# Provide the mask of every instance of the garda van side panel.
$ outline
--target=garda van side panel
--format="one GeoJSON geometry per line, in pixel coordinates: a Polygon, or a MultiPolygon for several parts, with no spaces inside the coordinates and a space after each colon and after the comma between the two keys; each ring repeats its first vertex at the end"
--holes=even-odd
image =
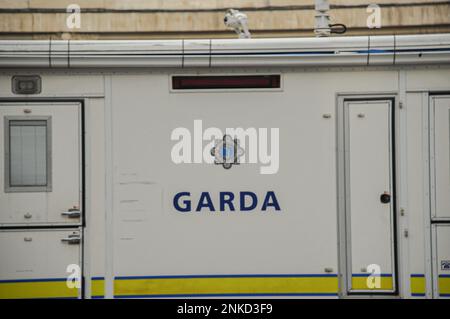
{"type": "Polygon", "coordinates": [[[67,269],[73,269],[68,265],[80,265],[81,257],[81,245],[68,242],[72,236],[79,237],[81,233],[79,229],[60,229],[10,230],[1,229],[0,234],[0,250],[2,254],[0,261],[0,299],[47,298],[76,298],[81,294],[81,290],[67,285],[67,269]]]}
{"type": "MultiPolygon", "coordinates": [[[[115,240],[114,244],[115,296],[124,296],[139,292],[147,295],[170,294],[242,294],[260,293],[309,295],[322,294],[337,295],[337,246],[335,124],[335,97],[337,92],[348,92],[358,89],[365,92],[373,90],[374,85],[381,90],[392,90],[396,85],[396,73],[378,72],[284,73],[282,90],[274,92],[218,92],[184,93],[170,92],[169,73],[156,75],[117,75],[112,78],[113,141],[115,174],[114,179],[115,240]],[[261,174],[260,169],[265,165],[258,162],[236,165],[227,170],[220,165],[205,164],[203,158],[215,144],[197,141],[206,130],[214,128],[220,129],[219,140],[226,128],[267,129],[269,140],[271,129],[278,128],[280,145],[279,169],[276,174],[261,174]],[[161,290],[138,290],[154,279],[154,275],[182,279],[178,276],[205,276],[210,279],[202,282],[200,292],[190,287],[180,290],[166,286],[161,290]],[[268,279],[259,279],[246,285],[242,291],[237,288],[242,281],[225,284],[210,281],[211,277],[218,275],[230,276],[255,275],[263,278],[284,275],[294,282],[276,290],[277,281],[264,285],[268,279]],[[175,164],[171,158],[172,148],[181,141],[179,132],[187,132],[190,149],[189,163],[175,164]],[[247,212],[240,207],[242,193],[253,193],[258,204],[247,212]],[[268,193],[274,193],[280,209],[272,206],[265,210],[262,206],[268,193]],[[229,192],[234,198],[234,212],[227,204],[222,208],[220,197],[229,192]],[[316,89],[323,86],[323,93],[318,95],[316,89]],[[205,205],[205,195],[212,200],[205,205]],[[195,155],[196,148],[200,148],[200,155],[195,155]]],[[[250,153],[252,146],[248,144],[240,146],[250,153]]]]}
{"type": "Polygon", "coordinates": [[[426,160],[428,156],[426,150],[428,146],[428,133],[426,132],[428,107],[424,93],[408,93],[406,101],[407,113],[407,148],[407,195],[408,201],[407,208],[404,208],[403,215],[399,218],[407,218],[409,227],[409,244],[411,248],[409,251],[409,279],[410,283],[409,288],[413,297],[424,297],[426,294],[426,282],[431,280],[430,276],[427,279],[426,262],[427,255],[426,248],[426,223],[429,219],[429,198],[426,197],[428,186],[428,173],[426,164],[426,160]]]}
{"type": "Polygon", "coordinates": [[[86,172],[86,224],[84,242],[84,253],[85,279],[90,278],[90,282],[89,293],[92,298],[99,298],[104,296],[105,258],[106,245],[105,234],[105,149],[106,142],[105,133],[105,99],[88,99],[85,104],[85,160],[86,164],[85,168],[86,172]]]}
{"type": "MultiPolygon", "coordinates": [[[[227,290],[225,284],[202,283],[203,287],[198,293],[210,294],[271,293],[316,294],[337,294],[337,277],[335,187],[334,122],[322,118],[322,108],[315,105],[328,105],[327,111],[333,113],[333,94],[326,95],[313,102],[308,95],[303,100],[298,100],[298,89],[292,74],[282,92],[209,93],[189,94],[169,93],[168,74],[161,75],[115,76],[112,84],[114,164],[117,168],[115,179],[115,254],[116,295],[131,293],[127,287],[139,286],[139,282],[125,282],[136,277],[161,276],[183,276],[250,275],[262,275],[262,279],[243,285],[239,280],[227,290]],[[191,161],[196,162],[195,147],[205,130],[213,127],[222,130],[229,128],[267,129],[269,138],[273,128],[279,128],[280,150],[279,169],[276,174],[260,174],[260,168],[268,164],[239,164],[227,170],[221,166],[202,163],[190,163],[175,164],[171,158],[172,148],[179,140],[170,140],[174,130],[178,128],[191,134],[191,161]],[[292,275],[293,284],[283,285],[277,291],[278,280],[265,287],[266,276],[292,275]],[[241,195],[251,193],[256,197],[257,206],[245,211],[241,204],[241,195]],[[234,212],[227,206],[221,209],[220,196],[225,192],[233,194],[234,212]],[[263,207],[267,194],[274,194],[280,207],[263,207]],[[202,193],[208,193],[213,203],[197,211],[202,193]],[[322,143],[317,143],[310,138],[314,134],[322,143]],[[185,194],[174,203],[175,195],[185,194]],[[325,273],[324,268],[331,268],[333,273],[325,273]]],[[[167,293],[190,294],[197,292],[189,289],[179,291],[168,289],[146,291],[146,295],[167,293]]],[[[255,145],[241,145],[248,153],[255,145]]],[[[205,151],[208,155],[212,146],[205,143],[205,151]]]]}

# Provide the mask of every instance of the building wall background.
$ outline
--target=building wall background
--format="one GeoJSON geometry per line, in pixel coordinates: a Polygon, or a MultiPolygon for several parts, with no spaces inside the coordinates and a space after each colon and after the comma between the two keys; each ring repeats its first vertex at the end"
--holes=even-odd
{"type": "MultiPolygon", "coordinates": [[[[253,37],[284,37],[313,36],[314,16],[314,0],[0,0],[0,39],[90,39],[141,39],[164,38],[232,38],[237,36],[232,31],[225,28],[223,20],[226,9],[231,8],[239,9],[248,15],[250,28],[253,37]],[[78,4],[81,8],[81,29],[69,29],[65,23],[69,13],[65,10],[69,4],[78,4]]],[[[344,23],[348,28],[347,35],[376,34],[406,34],[450,32],[450,1],[438,0],[330,0],[331,8],[330,14],[333,23],[344,23]],[[366,8],[371,3],[378,4],[381,9],[382,27],[378,29],[368,29],[366,23],[368,15],[366,8]]]]}

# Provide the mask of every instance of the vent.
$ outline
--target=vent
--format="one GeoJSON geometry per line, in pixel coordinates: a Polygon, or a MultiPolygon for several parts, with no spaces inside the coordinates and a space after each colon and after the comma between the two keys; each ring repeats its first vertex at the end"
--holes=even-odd
{"type": "Polygon", "coordinates": [[[225,89],[275,89],[281,87],[281,79],[280,75],[217,75],[212,76],[172,76],[172,90],[192,90],[225,89]]]}

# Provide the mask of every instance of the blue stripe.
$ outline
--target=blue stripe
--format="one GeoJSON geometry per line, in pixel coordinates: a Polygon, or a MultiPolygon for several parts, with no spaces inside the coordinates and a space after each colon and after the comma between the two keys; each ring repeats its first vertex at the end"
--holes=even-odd
{"type": "Polygon", "coordinates": [[[412,293],[411,296],[418,297],[424,297],[425,295],[425,293],[412,293]]]}
{"type": "MultiPolygon", "coordinates": [[[[336,55],[336,52],[343,53],[368,54],[400,53],[403,52],[417,53],[428,52],[450,52],[450,48],[424,48],[420,49],[375,49],[353,50],[338,50],[340,49],[325,51],[303,51],[281,52],[221,52],[189,53],[162,53],[158,54],[140,53],[128,53],[129,56],[172,56],[176,57],[182,54],[185,56],[259,56],[293,56],[316,55],[336,55]]],[[[72,50],[70,55],[76,57],[78,52],[72,50]]],[[[105,54],[97,54],[103,56],[105,54]]]]}
{"type": "MultiPolygon", "coordinates": [[[[450,52],[450,48],[426,48],[424,49],[379,49],[357,50],[344,50],[322,51],[317,51],[285,52],[237,52],[215,53],[211,53],[212,56],[219,55],[328,55],[335,55],[337,51],[347,53],[367,54],[388,53],[409,52],[413,53],[428,52],[450,52]]],[[[195,53],[190,55],[196,55],[195,53]]],[[[184,53],[188,56],[189,54],[184,53]]]]}
{"type": "Polygon", "coordinates": [[[438,296],[443,297],[450,297],[450,294],[441,294],[438,296]]]}
{"type": "MultiPolygon", "coordinates": [[[[450,52],[450,48],[424,48],[420,49],[378,49],[356,50],[342,50],[316,51],[297,51],[287,52],[222,52],[224,53],[216,52],[211,53],[212,56],[217,55],[301,55],[314,54],[321,55],[328,54],[335,55],[337,51],[341,53],[351,53],[366,54],[370,53],[374,54],[379,53],[386,53],[409,52],[446,52],[450,52]]],[[[183,53],[186,55],[196,55],[196,53],[189,54],[183,53]]]]}
{"type": "Polygon", "coordinates": [[[425,275],[423,274],[411,274],[411,277],[425,277],[425,275]]]}
{"type": "Polygon", "coordinates": [[[352,274],[352,277],[366,277],[373,276],[373,277],[377,276],[384,277],[392,277],[392,274],[378,274],[380,275],[368,273],[367,274],[365,273],[359,273],[357,274],[352,274]]]}
{"type": "Polygon", "coordinates": [[[91,280],[104,280],[104,277],[91,277],[91,280]]]}
{"type": "MultiPolygon", "coordinates": [[[[38,279],[22,279],[4,280],[0,280],[0,283],[9,283],[26,282],[58,282],[65,281],[68,279],[66,278],[40,278],[38,279]]],[[[73,281],[75,280],[70,280],[73,281]]]]}
{"type": "Polygon", "coordinates": [[[450,278],[450,274],[441,274],[440,273],[439,278],[450,278]]]}
{"type": "Polygon", "coordinates": [[[281,296],[285,297],[294,296],[338,296],[338,293],[251,293],[247,294],[243,293],[244,294],[173,294],[151,295],[115,295],[114,298],[169,298],[173,297],[178,298],[203,297],[253,297],[276,296],[281,296]]]}
{"type": "Polygon", "coordinates": [[[144,279],[178,279],[201,278],[287,278],[310,277],[337,277],[337,274],[221,274],[219,275],[173,275],[151,276],[121,276],[115,277],[115,280],[144,279]]]}

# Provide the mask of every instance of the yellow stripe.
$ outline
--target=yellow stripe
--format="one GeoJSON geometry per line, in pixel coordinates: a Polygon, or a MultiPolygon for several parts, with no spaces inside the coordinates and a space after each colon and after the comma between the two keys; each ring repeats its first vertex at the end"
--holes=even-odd
{"type": "Polygon", "coordinates": [[[390,277],[384,276],[380,277],[380,287],[378,288],[371,288],[367,285],[367,281],[368,277],[364,276],[365,277],[357,276],[352,276],[352,290],[369,290],[373,291],[380,290],[393,290],[393,281],[392,277],[390,277]]]}
{"type": "Polygon", "coordinates": [[[423,277],[411,276],[410,280],[411,288],[411,293],[414,294],[425,294],[426,292],[426,282],[425,277],[423,277]]]}
{"type": "Polygon", "coordinates": [[[438,283],[439,289],[439,293],[442,294],[446,294],[446,295],[450,294],[450,277],[439,277],[439,285],[438,283]]]}
{"type": "MultiPolygon", "coordinates": [[[[240,278],[226,277],[224,278],[160,278],[115,280],[115,295],[172,295],[219,294],[338,294],[338,277],[246,277],[240,278]]],[[[50,281],[46,282],[6,282],[0,283],[0,299],[35,298],[75,298],[79,295],[77,289],[69,289],[64,281],[50,281]]],[[[411,277],[411,293],[416,294],[425,294],[426,286],[425,277],[411,277]]],[[[92,296],[104,296],[104,279],[94,279],[92,283],[92,296]]],[[[439,277],[439,294],[450,294],[450,277],[439,277]]],[[[352,277],[352,289],[368,290],[365,277],[352,277]]],[[[392,290],[392,277],[381,277],[381,286],[378,290],[392,290]]]]}
{"type": "Polygon", "coordinates": [[[33,298],[69,298],[67,297],[76,298],[78,295],[78,291],[76,288],[72,289],[68,288],[65,281],[49,281],[47,282],[6,282],[0,283],[0,299],[10,299],[33,298]]]}
{"type": "Polygon", "coordinates": [[[91,284],[91,296],[94,297],[103,297],[104,295],[104,279],[92,279],[91,284]]]}
{"type": "Polygon", "coordinates": [[[211,294],[325,294],[337,294],[338,290],[338,277],[280,277],[222,277],[220,278],[159,278],[137,279],[115,279],[114,286],[115,295],[123,296],[138,295],[182,295],[211,294]]]}

